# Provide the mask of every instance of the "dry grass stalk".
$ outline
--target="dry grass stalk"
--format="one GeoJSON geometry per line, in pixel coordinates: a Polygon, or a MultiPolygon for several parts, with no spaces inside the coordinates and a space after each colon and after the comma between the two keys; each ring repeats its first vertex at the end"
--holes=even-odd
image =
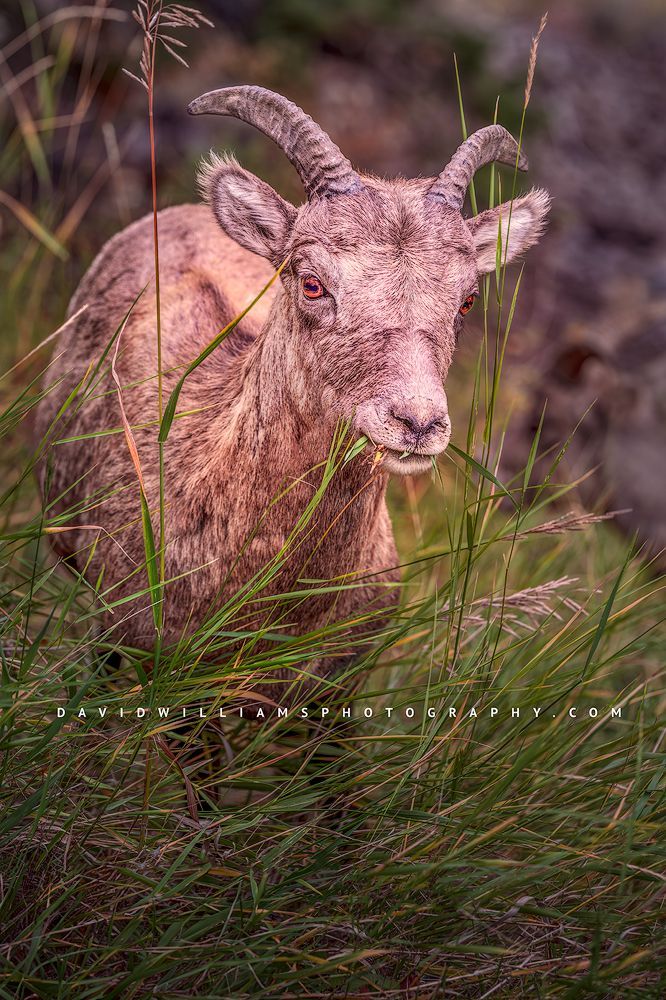
{"type": "MultiPolygon", "coordinates": [[[[501,620],[501,628],[505,632],[517,638],[516,628],[525,628],[527,623],[518,616],[525,616],[533,626],[540,620],[551,616],[557,620],[562,620],[554,606],[555,599],[576,615],[583,613],[583,606],[570,596],[560,593],[563,589],[571,587],[579,581],[577,577],[565,576],[506,595],[495,593],[471,602],[468,611],[464,616],[461,623],[461,630],[466,633],[473,629],[486,628],[489,624],[488,615],[483,613],[487,609],[493,610],[492,621],[501,620]]],[[[442,609],[442,615],[450,614],[450,606],[447,602],[442,609]]]]}
{"type": "Polygon", "coordinates": [[[562,619],[554,607],[554,599],[560,600],[562,606],[579,615],[583,610],[581,604],[569,596],[560,594],[563,588],[567,588],[578,582],[578,578],[565,576],[507,595],[491,595],[472,602],[469,613],[465,615],[462,624],[464,630],[476,627],[484,627],[488,625],[487,615],[480,613],[481,609],[492,608],[497,612],[492,617],[501,619],[501,629],[516,638],[515,628],[523,627],[527,624],[517,616],[524,615],[533,626],[540,620],[551,616],[558,620],[562,619]]]}
{"type": "Polygon", "coordinates": [[[172,35],[164,34],[164,29],[199,28],[202,24],[213,27],[212,22],[194,8],[177,4],[164,4],[159,0],[139,0],[136,9],[132,11],[132,16],[140,26],[144,35],[142,52],[139,64],[141,76],[139,77],[124,68],[125,73],[138,82],[148,91],[153,76],[156,47],[158,41],[169,54],[187,69],[188,63],[174,48],[182,49],[186,48],[186,43],[172,35]]]}
{"type": "Polygon", "coordinates": [[[540,38],[546,26],[549,12],[545,12],[542,16],[538,30],[532,40],[530,52],[524,98],[524,109],[526,109],[529,103],[532,88],[540,38]]]}
{"type": "MultiPolygon", "coordinates": [[[[613,518],[622,513],[626,513],[625,509],[599,514],[584,513],[580,514],[570,511],[556,518],[533,527],[527,528],[517,533],[514,537],[519,538],[535,534],[558,534],[570,531],[580,531],[590,526],[613,518]]],[[[514,535],[506,534],[503,539],[513,539],[514,535]]]]}
{"type": "MultiPolygon", "coordinates": [[[[578,612],[582,611],[581,605],[570,597],[562,596],[559,592],[564,588],[570,587],[578,582],[578,578],[565,576],[508,595],[503,598],[501,603],[504,608],[510,608],[523,613],[533,619],[550,615],[553,611],[552,598],[561,598],[563,605],[573,611],[578,612]]],[[[483,598],[477,603],[483,606],[491,606],[492,598],[483,598]]]]}

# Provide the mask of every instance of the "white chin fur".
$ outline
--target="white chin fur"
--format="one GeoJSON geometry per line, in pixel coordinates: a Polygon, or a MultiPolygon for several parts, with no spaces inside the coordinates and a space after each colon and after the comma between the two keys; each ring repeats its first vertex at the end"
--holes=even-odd
{"type": "Polygon", "coordinates": [[[431,471],[432,467],[432,456],[426,455],[410,454],[401,459],[398,451],[387,450],[380,468],[389,473],[401,475],[413,475],[425,473],[431,471]]]}

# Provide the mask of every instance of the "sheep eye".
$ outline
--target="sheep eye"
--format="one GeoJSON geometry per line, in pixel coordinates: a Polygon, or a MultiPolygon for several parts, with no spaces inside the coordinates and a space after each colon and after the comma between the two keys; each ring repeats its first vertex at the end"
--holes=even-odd
{"type": "Polygon", "coordinates": [[[302,291],[304,296],[309,299],[314,299],[322,297],[325,293],[324,287],[320,280],[315,275],[306,275],[301,280],[302,291]]]}
{"type": "Polygon", "coordinates": [[[466,315],[471,309],[474,303],[476,297],[475,293],[467,297],[464,301],[460,307],[459,311],[461,315],[466,315]]]}

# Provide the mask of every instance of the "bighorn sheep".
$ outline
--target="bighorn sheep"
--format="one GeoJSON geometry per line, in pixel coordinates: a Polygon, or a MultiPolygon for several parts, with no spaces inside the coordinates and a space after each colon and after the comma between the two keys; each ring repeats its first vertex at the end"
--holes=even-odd
{"type": "MultiPolygon", "coordinates": [[[[350,460],[335,475],[316,513],[316,530],[308,532],[271,586],[287,594],[301,576],[316,580],[361,579],[359,586],[310,597],[291,619],[292,631],[302,634],[329,620],[395,604],[396,553],[385,497],[388,473],[420,473],[447,447],[451,430],[444,385],[465,314],[477,293],[479,276],[495,268],[499,218],[506,239],[509,203],[467,219],[461,213],[466,191],[476,169],[492,161],[528,167],[513,138],[499,124],[483,128],[466,139],[437,178],[386,180],[359,174],[317,123],[286,98],[256,86],[237,86],[207,93],[191,103],[189,113],[235,116],[264,132],[283,150],[300,175],[308,200],[297,209],[231,158],[212,155],[199,176],[207,205],[173,207],[159,212],[162,351],[165,393],[170,392],[183,368],[241,310],[285,260],[280,278],[228,338],[186,381],[165,450],[166,576],[164,643],[197,626],[279,550],[311,495],[341,417],[383,451],[383,461],[373,470],[365,454],[350,460]]],[[[151,509],[158,507],[156,347],[152,217],[146,217],[111,239],[97,256],[71,301],[69,316],[88,306],[62,334],[48,377],[53,386],[41,404],[41,430],[48,428],[67,393],[101,355],[129,309],[115,365],[128,418],[133,425],[151,509]]],[[[44,487],[53,511],[77,511],[54,538],[57,550],[114,602],[145,587],[145,560],[135,473],[122,435],[103,434],[120,425],[119,401],[110,383],[89,394],[84,405],[70,409],[56,436],[80,439],[55,445],[44,487]],[[105,530],[97,535],[84,525],[94,522],[105,530]]],[[[510,261],[539,238],[548,206],[548,194],[536,188],[512,204],[506,259],[510,261]]],[[[116,609],[117,639],[140,648],[150,648],[156,639],[147,596],[116,609]]],[[[332,664],[316,663],[312,673],[330,672],[332,664]]]]}

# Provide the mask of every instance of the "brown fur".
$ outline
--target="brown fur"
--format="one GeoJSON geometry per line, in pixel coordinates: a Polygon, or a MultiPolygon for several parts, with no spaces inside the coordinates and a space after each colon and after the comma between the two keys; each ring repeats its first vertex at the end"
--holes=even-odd
{"type": "MultiPolygon", "coordinates": [[[[210,207],[183,205],[159,213],[161,304],[165,400],[181,371],[270,278],[275,264],[288,260],[281,277],[226,341],[186,381],[169,438],[166,444],[166,578],[179,578],[166,589],[164,641],[175,641],[221,606],[281,548],[321,477],[314,468],[325,459],[339,418],[387,449],[384,465],[372,472],[367,455],[358,456],[337,473],[315,517],[313,528],[269,589],[285,593],[302,577],[325,581],[352,574],[365,584],[336,596],[315,596],[286,615],[287,630],[303,633],[329,620],[396,603],[396,554],[385,498],[387,471],[419,472],[448,444],[450,425],[443,386],[462,322],[458,307],[476,287],[479,271],[493,269],[498,210],[467,221],[451,209],[424,199],[431,180],[382,181],[365,176],[359,193],[315,200],[296,209],[234,162],[214,159],[201,178],[210,207]],[[316,273],[330,294],[313,302],[304,298],[300,278],[316,273]],[[293,487],[263,516],[272,499],[293,483],[293,487]]],[[[65,396],[102,352],[142,287],[147,285],[123,332],[116,366],[125,407],[134,430],[152,511],[158,508],[156,343],[152,219],[147,216],[107,242],[71,300],[70,316],[86,304],[88,309],[62,333],[48,379],[56,384],[40,406],[41,433],[47,430],[65,396]]],[[[136,477],[122,433],[53,446],[46,494],[57,512],[92,503],[92,508],[69,518],[70,531],[54,536],[58,552],[99,585],[109,603],[144,588],[146,578],[136,477]],[[103,525],[106,535],[78,525],[103,525]]],[[[120,408],[112,383],[107,377],[81,408],[70,410],[54,431],[56,439],[121,427],[120,408]]],[[[147,597],[118,607],[106,624],[117,624],[117,640],[150,649],[155,635],[147,597]]],[[[510,259],[538,238],[548,199],[540,191],[514,203],[510,259]]],[[[311,671],[328,673],[331,667],[317,662],[311,671]]]]}

